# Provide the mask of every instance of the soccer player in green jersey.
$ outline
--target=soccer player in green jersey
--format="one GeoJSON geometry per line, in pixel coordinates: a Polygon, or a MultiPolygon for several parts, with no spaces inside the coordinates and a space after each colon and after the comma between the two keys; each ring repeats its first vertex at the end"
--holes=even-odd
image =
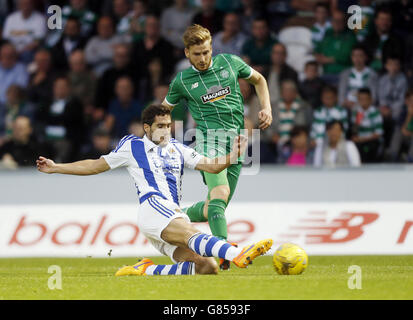
{"type": "MultiPolygon", "coordinates": [[[[231,149],[229,141],[244,128],[244,105],[238,82],[239,77],[254,85],[261,105],[259,113],[259,129],[265,129],[272,124],[272,115],[268,87],[265,78],[258,72],[249,66],[237,56],[230,54],[219,54],[212,58],[212,39],[209,30],[196,24],[187,28],[183,37],[185,54],[192,66],[178,73],[170,84],[168,93],[162,104],[171,108],[177,105],[181,99],[185,99],[191,114],[196,123],[196,150],[205,156],[224,155],[231,149]]],[[[212,234],[223,240],[227,240],[227,224],[225,216],[225,210],[234,193],[242,166],[242,160],[239,158],[238,162],[217,174],[202,172],[204,181],[208,187],[207,201],[198,202],[185,210],[192,222],[201,222],[208,221],[212,234]]],[[[229,269],[229,261],[221,260],[220,265],[221,269],[229,269]]]]}

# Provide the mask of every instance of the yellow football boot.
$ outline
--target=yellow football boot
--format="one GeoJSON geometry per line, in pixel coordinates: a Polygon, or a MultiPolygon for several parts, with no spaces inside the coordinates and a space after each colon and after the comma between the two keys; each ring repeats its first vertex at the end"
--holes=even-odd
{"type": "Polygon", "coordinates": [[[273,243],[273,239],[265,239],[249,246],[244,247],[241,252],[233,261],[234,264],[238,267],[242,268],[246,268],[253,260],[259,256],[264,254],[271,249],[273,243]]]}
{"type": "Polygon", "coordinates": [[[140,276],[145,275],[146,270],[149,266],[154,264],[151,260],[147,258],[143,258],[143,259],[139,261],[139,262],[132,266],[125,266],[119,269],[115,274],[115,276],[119,276],[134,275],[140,276]]]}

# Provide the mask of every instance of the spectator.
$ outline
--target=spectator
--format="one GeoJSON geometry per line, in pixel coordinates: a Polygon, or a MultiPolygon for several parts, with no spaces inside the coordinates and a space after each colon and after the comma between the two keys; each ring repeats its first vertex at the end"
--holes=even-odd
{"type": "Polygon", "coordinates": [[[134,89],[132,80],[127,77],[121,77],[116,82],[115,90],[116,92],[116,98],[111,101],[107,115],[105,119],[104,125],[107,130],[112,133],[112,135],[116,140],[128,134],[128,129],[131,119],[138,117],[139,118],[144,107],[133,96],[134,89]]]}
{"type": "Polygon", "coordinates": [[[280,96],[280,85],[283,81],[288,80],[293,80],[297,85],[298,81],[298,76],[295,70],[289,66],[286,62],[287,56],[287,48],[282,43],[277,43],[272,46],[271,55],[271,64],[270,68],[266,77],[267,78],[270,95],[271,103],[275,103],[279,100],[280,96]]]}
{"type": "Polygon", "coordinates": [[[315,22],[311,28],[313,46],[315,49],[323,39],[326,31],[332,28],[331,22],[329,20],[329,7],[327,3],[323,2],[317,2],[315,6],[314,13],[315,22]]]}
{"type": "Polygon", "coordinates": [[[234,0],[230,1],[224,0],[217,0],[216,3],[216,8],[226,13],[231,12],[233,12],[241,8],[241,0],[234,0]]]}
{"type": "Polygon", "coordinates": [[[345,133],[346,133],[348,129],[347,116],[347,110],[337,104],[337,90],[333,87],[328,85],[323,88],[321,96],[322,105],[315,110],[313,114],[313,118],[311,134],[311,139],[317,144],[321,143],[325,137],[326,127],[326,123],[333,121],[337,121],[341,122],[345,133]]]}
{"type": "MultiPolygon", "coordinates": [[[[151,75],[156,67],[156,71],[160,70],[160,79],[169,79],[173,71],[175,59],[171,54],[173,51],[173,46],[165,39],[161,36],[159,20],[155,15],[148,15],[146,19],[145,28],[145,37],[133,45],[133,57],[136,62],[136,72],[138,73],[139,69],[143,67],[142,74],[143,77],[146,81],[140,89],[144,93],[153,93],[152,84],[154,80],[151,75]]],[[[150,99],[144,98],[146,101],[150,99]]]]}
{"type": "Polygon", "coordinates": [[[386,73],[380,77],[378,85],[378,105],[383,118],[384,142],[385,147],[389,146],[395,124],[400,118],[402,109],[404,102],[407,89],[407,80],[405,75],[401,72],[400,59],[397,57],[387,56],[385,64],[386,73]]]}
{"type": "Polygon", "coordinates": [[[64,77],[60,77],[55,80],[53,87],[53,100],[49,103],[42,106],[39,110],[38,119],[41,124],[46,140],[49,141],[54,148],[56,153],[55,158],[57,162],[70,162],[74,160],[78,153],[79,149],[84,137],[84,123],[83,106],[80,100],[71,96],[71,90],[69,80],[64,77]]]}
{"type": "Polygon", "coordinates": [[[17,62],[17,52],[14,46],[10,43],[6,43],[1,46],[0,51],[0,80],[1,78],[0,87],[0,105],[5,103],[6,99],[6,91],[10,85],[15,84],[25,88],[28,82],[28,74],[24,65],[17,62]]]}
{"type": "Polygon", "coordinates": [[[299,84],[299,91],[302,98],[309,103],[312,108],[315,109],[321,105],[321,95],[322,89],[325,84],[319,75],[319,67],[318,63],[314,60],[309,61],[305,64],[304,73],[304,78],[299,84]]]}
{"type": "Polygon", "coordinates": [[[85,48],[85,55],[87,63],[91,65],[96,75],[99,76],[103,74],[103,72],[111,66],[113,58],[113,46],[122,42],[124,39],[123,37],[115,34],[114,29],[113,22],[111,18],[107,16],[104,16],[99,19],[97,27],[98,34],[90,39],[87,44],[85,48]]]}
{"type": "Polygon", "coordinates": [[[19,10],[9,15],[5,22],[3,30],[3,38],[11,42],[15,47],[20,56],[21,61],[27,63],[31,62],[33,59],[34,53],[45,36],[46,34],[46,21],[43,15],[34,11],[33,0],[18,0],[18,8],[19,10]]]}
{"type": "Polygon", "coordinates": [[[392,4],[392,14],[394,22],[394,30],[400,37],[404,38],[411,34],[411,30],[413,30],[413,1],[409,0],[402,0],[400,1],[394,1],[392,4]]]}
{"type": "Polygon", "coordinates": [[[135,118],[131,120],[128,131],[129,131],[129,133],[134,135],[138,137],[142,137],[145,135],[145,131],[144,131],[142,122],[137,118],[135,118]]]}
{"type": "Polygon", "coordinates": [[[238,11],[240,18],[241,28],[241,32],[248,36],[251,36],[252,24],[253,22],[260,14],[259,8],[257,8],[257,2],[253,0],[242,0],[242,8],[238,11]]]}
{"type": "Polygon", "coordinates": [[[130,1],[128,0],[113,0],[110,12],[105,13],[105,15],[110,15],[111,18],[114,26],[115,26],[114,29],[117,30],[121,20],[127,16],[130,10],[130,1]]]}
{"type": "Polygon", "coordinates": [[[383,121],[380,112],[372,103],[373,101],[371,91],[367,88],[358,89],[358,105],[353,109],[351,122],[352,124],[352,140],[356,145],[360,153],[361,157],[363,163],[373,163],[378,161],[378,153],[381,146],[381,138],[383,134],[383,121]]]}
{"type": "Polygon", "coordinates": [[[375,28],[372,33],[368,35],[363,43],[364,47],[369,49],[369,56],[373,58],[370,66],[377,71],[381,71],[384,65],[384,62],[389,55],[403,57],[403,44],[400,38],[391,31],[392,23],[392,16],[391,11],[385,8],[382,8],[377,10],[374,22],[375,24],[375,28]]]}
{"type": "Polygon", "coordinates": [[[299,98],[296,83],[291,80],[285,80],[281,85],[281,100],[273,106],[272,110],[273,118],[273,122],[269,131],[272,135],[272,142],[280,147],[289,141],[291,129],[296,125],[300,125],[309,126],[311,121],[311,108],[303,101],[299,98]]]}
{"type": "Polygon", "coordinates": [[[111,138],[109,131],[103,128],[98,128],[93,131],[92,137],[92,145],[79,157],[82,159],[98,159],[102,155],[110,153],[112,151],[111,138]]]}
{"type": "Polygon", "coordinates": [[[239,16],[235,13],[227,13],[224,18],[223,26],[223,30],[219,32],[214,36],[212,41],[213,53],[215,55],[223,53],[228,53],[240,56],[242,47],[247,38],[245,34],[241,33],[240,26],[239,16]]]}
{"type": "Polygon", "coordinates": [[[52,90],[53,85],[54,81],[57,76],[56,72],[52,66],[52,58],[50,52],[46,49],[39,49],[36,53],[34,57],[34,72],[30,75],[29,79],[28,90],[28,98],[31,102],[35,104],[39,104],[44,103],[51,100],[53,95],[52,90]]]}
{"type": "Polygon", "coordinates": [[[29,118],[25,116],[18,116],[13,123],[12,135],[11,140],[0,146],[0,167],[4,167],[10,169],[27,166],[34,166],[37,158],[40,154],[47,156],[50,156],[50,150],[43,144],[39,143],[33,134],[33,129],[29,118]]]}
{"type": "Polygon", "coordinates": [[[393,135],[391,143],[390,152],[391,161],[398,161],[400,154],[405,149],[407,149],[407,162],[413,163],[413,91],[409,90],[406,94],[405,101],[405,105],[403,109],[393,135]]]}
{"type": "Polygon", "coordinates": [[[53,64],[56,69],[63,71],[67,71],[68,67],[68,59],[71,53],[76,50],[84,48],[86,44],[86,40],[81,36],[80,27],[80,23],[78,19],[73,17],[69,17],[66,22],[64,29],[63,34],[59,41],[51,48],[51,52],[53,60],[53,64]]]}
{"type": "Polygon", "coordinates": [[[354,142],[345,139],[343,123],[337,120],[328,121],[326,128],[327,134],[323,142],[317,145],[314,154],[314,166],[319,167],[323,166],[326,167],[341,167],[345,166],[358,167],[361,165],[359,152],[354,142]]]}
{"type": "Polygon", "coordinates": [[[215,0],[201,0],[201,11],[194,16],[192,22],[194,24],[198,24],[208,29],[212,35],[222,30],[222,24],[224,13],[220,11],[215,8],[215,0]]]}
{"type": "Polygon", "coordinates": [[[188,26],[190,25],[193,18],[195,12],[192,8],[188,6],[188,0],[174,0],[174,5],[167,8],[162,12],[161,19],[161,34],[164,38],[169,40],[174,47],[181,49],[180,52],[184,49],[184,45],[182,39],[183,34],[188,26]]]}
{"type": "Polygon", "coordinates": [[[358,89],[368,87],[372,93],[373,101],[376,101],[378,77],[377,73],[370,67],[366,66],[367,58],[365,50],[362,46],[354,46],[351,52],[351,58],[353,66],[351,68],[347,69],[340,73],[339,82],[339,104],[349,109],[353,108],[357,101],[357,93],[358,89]]]}
{"type": "Polygon", "coordinates": [[[31,103],[27,102],[23,88],[16,85],[11,85],[7,90],[6,94],[7,96],[7,100],[5,104],[4,114],[0,114],[0,144],[12,134],[12,127],[15,119],[19,116],[25,116],[32,120],[34,115],[34,107],[31,103]]]}
{"type": "Polygon", "coordinates": [[[409,87],[413,87],[413,34],[407,36],[405,44],[406,44],[406,47],[404,53],[404,70],[408,80],[408,85],[409,87]]]}
{"type": "MultiPolygon", "coordinates": [[[[119,44],[114,47],[113,67],[106,70],[103,74],[98,80],[96,92],[95,105],[96,109],[95,116],[96,120],[101,119],[104,113],[108,108],[109,103],[115,96],[115,90],[114,90],[116,82],[119,78],[123,76],[127,76],[136,81],[138,76],[135,74],[135,70],[132,66],[131,61],[130,47],[126,44],[119,44]]],[[[134,83],[136,87],[136,82],[134,83]]]]}
{"type": "Polygon", "coordinates": [[[277,162],[285,164],[288,166],[304,166],[312,163],[312,154],[310,151],[310,146],[309,141],[308,130],[306,126],[294,126],[291,131],[290,137],[291,135],[290,141],[281,147],[279,161],[277,162]]]}
{"type": "MultiPolygon", "coordinates": [[[[288,19],[296,14],[296,10],[294,9],[293,4],[294,0],[268,0],[264,8],[264,11],[268,18],[269,24],[269,28],[274,32],[278,33],[284,25],[288,19]]],[[[304,0],[300,0],[301,2],[304,0]]]]}
{"type": "Polygon", "coordinates": [[[347,28],[345,21],[345,16],[343,12],[339,11],[335,11],[332,15],[332,29],[327,30],[323,39],[315,49],[317,62],[321,64],[324,72],[323,77],[326,82],[335,85],[338,80],[339,73],[350,66],[351,64],[350,56],[352,48],[356,42],[356,38],[353,32],[347,28]]]}
{"type": "Polygon", "coordinates": [[[72,94],[73,96],[81,101],[85,109],[85,113],[89,115],[93,112],[93,108],[96,88],[96,78],[92,71],[88,70],[86,63],[84,51],[80,50],[76,50],[71,54],[69,59],[70,69],[68,76],[72,94]]]}
{"type": "Polygon", "coordinates": [[[80,23],[80,32],[81,36],[85,38],[89,38],[92,34],[94,30],[96,21],[97,21],[97,17],[95,13],[87,9],[88,1],[86,0],[70,0],[70,5],[64,6],[62,10],[63,20],[64,25],[69,18],[70,17],[75,17],[80,23]]]}
{"type": "Polygon", "coordinates": [[[258,17],[253,21],[252,28],[252,37],[245,42],[242,49],[242,55],[247,62],[258,71],[263,72],[264,68],[269,66],[271,63],[271,54],[273,46],[277,41],[272,37],[269,30],[267,21],[263,17],[258,17]]]}
{"type": "Polygon", "coordinates": [[[126,34],[131,36],[132,41],[134,42],[138,41],[144,37],[144,28],[146,17],[146,5],[144,0],[133,0],[133,9],[127,16],[123,17],[117,26],[117,33],[122,35],[126,34]]]}

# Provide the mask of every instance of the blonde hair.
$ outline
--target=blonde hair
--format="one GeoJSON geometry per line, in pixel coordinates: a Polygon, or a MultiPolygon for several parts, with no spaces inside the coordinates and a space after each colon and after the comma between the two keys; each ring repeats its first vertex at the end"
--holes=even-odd
{"type": "Polygon", "coordinates": [[[198,45],[203,43],[208,40],[212,41],[211,35],[209,30],[205,28],[198,24],[194,24],[194,25],[189,26],[186,30],[183,36],[183,40],[185,47],[185,48],[189,49],[192,45],[198,45]]]}

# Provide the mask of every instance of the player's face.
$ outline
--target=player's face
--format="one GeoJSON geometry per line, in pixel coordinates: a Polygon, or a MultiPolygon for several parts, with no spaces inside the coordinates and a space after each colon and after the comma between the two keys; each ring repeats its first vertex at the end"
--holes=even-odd
{"type": "Polygon", "coordinates": [[[208,40],[203,43],[199,45],[193,45],[189,47],[191,48],[185,48],[185,54],[187,58],[188,58],[190,62],[196,69],[200,71],[204,71],[207,70],[210,65],[212,57],[212,45],[211,41],[208,40]]]}
{"type": "Polygon", "coordinates": [[[171,137],[171,116],[169,115],[165,115],[161,116],[156,116],[154,121],[152,125],[146,133],[147,133],[149,139],[156,144],[162,146],[166,145],[169,141],[171,137]]]}

